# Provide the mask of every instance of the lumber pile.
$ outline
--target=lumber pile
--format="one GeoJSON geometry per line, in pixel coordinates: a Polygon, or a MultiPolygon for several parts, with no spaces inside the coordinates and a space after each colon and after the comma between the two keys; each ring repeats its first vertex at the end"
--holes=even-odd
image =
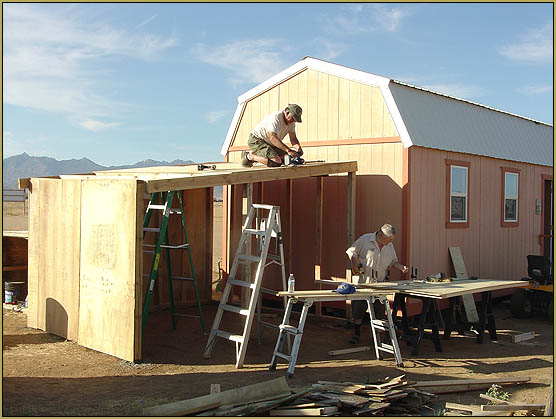
{"type": "MultiPolygon", "coordinates": [[[[429,415],[438,411],[436,395],[462,391],[461,386],[467,386],[463,391],[476,389],[477,385],[481,387],[495,383],[513,385],[529,381],[530,377],[425,381],[409,381],[404,374],[391,379],[387,378],[374,382],[359,383],[349,382],[319,381],[308,388],[291,391],[284,377],[269,381],[168,404],[144,409],[143,414],[149,416],[181,416],[186,415],[209,416],[393,416],[418,416],[429,415]]],[[[543,410],[544,405],[523,405],[496,400],[499,404],[493,405],[467,406],[454,403],[446,403],[445,409],[458,411],[473,416],[482,416],[505,415],[516,410],[543,410]]]]}

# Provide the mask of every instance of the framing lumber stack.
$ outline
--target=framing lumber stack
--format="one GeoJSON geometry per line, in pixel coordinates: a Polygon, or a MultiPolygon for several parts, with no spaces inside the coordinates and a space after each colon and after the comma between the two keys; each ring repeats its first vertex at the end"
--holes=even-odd
{"type": "MultiPolygon", "coordinates": [[[[212,191],[214,186],[247,184],[270,181],[323,176],[348,172],[351,193],[354,197],[356,162],[336,162],[311,164],[295,167],[266,168],[262,167],[242,168],[238,163],[216,163],[216,170],[198,171],[197,165],[155,167],[123,170],[101,171],[78,175],[64,175],[45,178],[25,178],[19,180],[19,188],[29,188],[30,196],[29,223],[28,326],[46,331],[74,341],[84,346],[130,361],[141,359],[141,316],[146,283],[142,275],[151,268],[148,260],[143,261],[143,220],[149,193],[172,190],[183,191],[185,217],[189,227],[189,237],[202,301],[211,300],[212,260],[212,191]]],[[[194,302],[194,290],[184,287],[175,291],[176,303],[194,302]]],[[[159,286],[154,305],[164,306],[168,301],[167,281],[158,281],[159,286]]],[[[187,276],[187,262],[171,269],[178,275],[187,276]]],[[[353,235],[353,205],[348,210],[348,233],[353,235]]],[[[179,228],[169,227],[170,241],[174,242],[172,234],[178,234],[179,228]]]]}

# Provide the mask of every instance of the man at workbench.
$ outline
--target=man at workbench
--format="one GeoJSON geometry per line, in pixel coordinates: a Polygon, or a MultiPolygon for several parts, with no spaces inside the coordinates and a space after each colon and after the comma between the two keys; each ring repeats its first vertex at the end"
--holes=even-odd
{"type": "Polygon", "coordinates": [[[245,167],[251,167],[256,161],[270,167],[276,167],[280,166],[284,163],[303,164],[304,161],[300,157],[303,153],[299,140],[297,139],[295,129],[296,123],[301,123],[302,108],[296,104],[289,104],[284,110],[267,115],[253,130],[249,136],[248,143],[250,150],[242,152],[241,164],[245,167]],[[282,142],[287,133],[293,148],[291,148],[282,142]]]}
{"type": "MultiPolygon", "coordinates": [[[[357,283],[369,283],[386,281],[388,270],[392,267],[397,269],[404,273],[409,271],[408,267],[399,263],[392,243],[395,238],[396,230],[391,224],[384,224],[379,230],[373,233],[367,233],[358,238],[346,251],[351,263],[352,274],[359,277],[357,283]]],[[[352,301],[352,311],[354,322],[355,331],[354,335],[349,342],[351,344],[359,344],[361,326],[367,307],[366,301],[358,300],[352,301]]],[[[385,319],[384,307],[379,301],[375,301],[373,308],[378,319],[385,319]]]]}

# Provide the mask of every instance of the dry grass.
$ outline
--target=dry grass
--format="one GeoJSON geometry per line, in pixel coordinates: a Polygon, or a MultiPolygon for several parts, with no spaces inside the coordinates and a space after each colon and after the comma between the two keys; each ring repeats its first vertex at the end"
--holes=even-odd
{"type": "Polygon", "coordinates": [[[17,202],[3,202],[2,208],[3,210],[3,231],[17,231],[28,230],[28,223],[29,203],[17,202]]]}

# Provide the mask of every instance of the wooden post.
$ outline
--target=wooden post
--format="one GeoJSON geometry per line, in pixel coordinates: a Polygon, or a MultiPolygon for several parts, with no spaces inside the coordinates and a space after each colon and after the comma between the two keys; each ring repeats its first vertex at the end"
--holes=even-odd
{"type": "MultiPolygon", "coordinates": [[[[242,223],[244,223],[253,203],[253,183],[249,183],[245,185],[243,193],[243,200],[242,223]]],[[[249,300],[251,296],[251,289],[243,287],[241,289],[241,307],[246,309],[249,305],[249,300]]],[[[244,277],[247,281],[252,282],[252,271],[251,266],[249,263],[244,266],[244,277]]],[[[252,251],[252,239],[250,235],[246,240],[245,247],[245,255],[251,255],[252,251]]]]}
{"type": "MultiPolygon", "coordinates": [[[[348,172],[347,179],[347,204],[346,208],[347,218],[347,248],[352,245],[355,240],[355,211],[356,189],[356,172],[348,172]]],[[[348,282],[352,282],[351,271],[351,266],[349,260],[346,263],[346,279],[348,282]]],[[[350,319],[352,316],[352,312],[351,301],[346,301],[346,318],[350,319]]]]}
{"type": "MultiPolygon", "coordinates": [[[[284,244],[287,250],[285,256],[286,260],[285,264],[286,270],[286,278],[288,275],[288,267],[289,269],[289,273],[293,273],[292,258],[292,249],[291,245],[292,241],[291,239],[293,230],[293,222],[292,209],[293,193],[292,180],[288,178],[286,186],[287,206],[286,212],[287,212],[286,218],[287,220],[287,229],[284,244]]],[[[284,236],[284,230],[283,233],[283,238],[284,236]]]]}
{"type": "MultiPolygon", "coordinates": [[[[314,268],[315,276],[315,280],[321,280],[322,247],[322,237],[323,205],[323,177],[321,176],[316,177],[316,184],[317,188],[316,193],[316,209],[315,213],[316,218],[315,241],[315,264],[314,268]]],[[[322,313],[322,302],[317,302],[315,306],[317,316],[320,317],[322,313]]],[[[322,289],[322,284],[319,283],[319,289],[322,289]]]]}

